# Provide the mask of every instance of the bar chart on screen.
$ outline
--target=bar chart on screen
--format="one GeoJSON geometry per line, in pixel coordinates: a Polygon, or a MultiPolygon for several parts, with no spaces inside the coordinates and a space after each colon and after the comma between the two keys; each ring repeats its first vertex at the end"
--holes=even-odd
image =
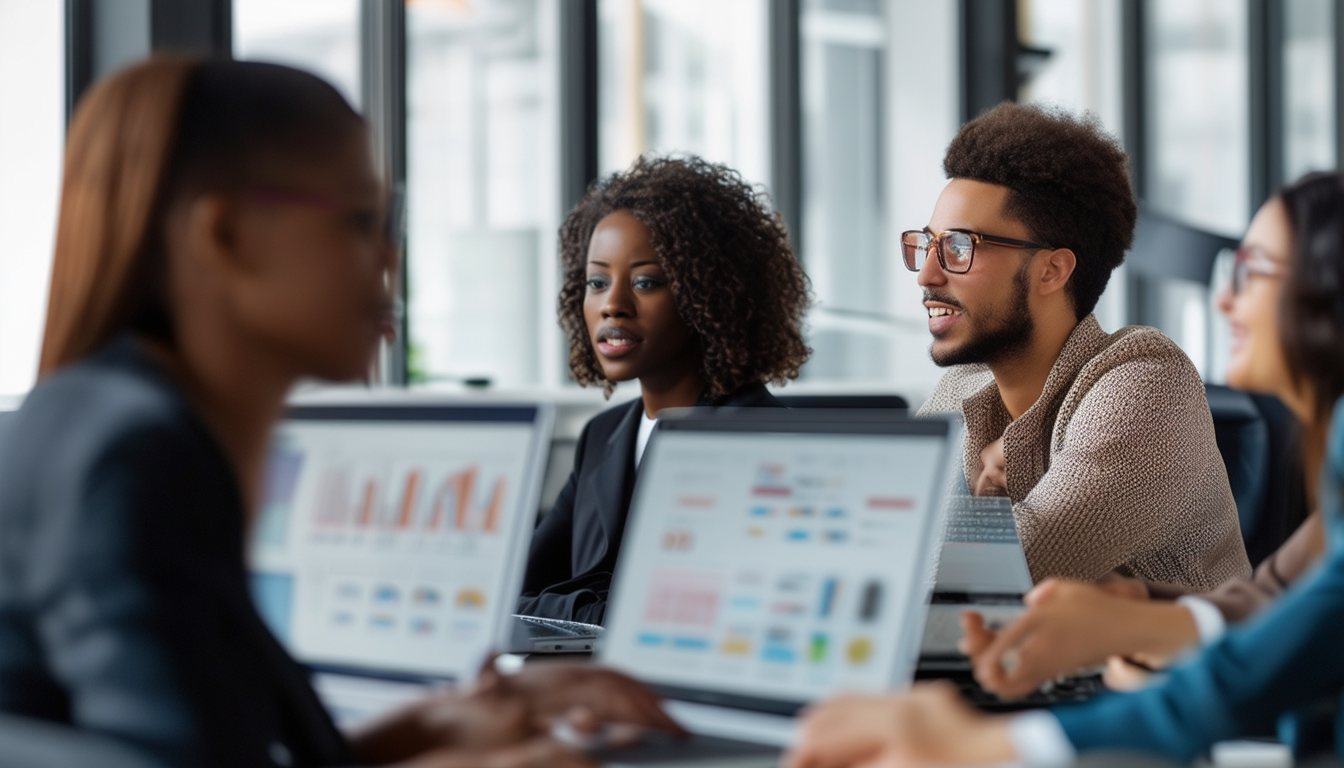
{"type": "Polygon", "coordinates": [[[283,621],[291,647],[311,664],[431,671],[473,667],[492,641],[497,609],[514,598],[505,594],[503,563],[519,528],[533,522],[523,498],[533,429],[529,423],[508,424],[308,421],[287,423],[275,439],[264,502],[271,524],[254,550],[254,568],[288,579],[283,621]]]}
{"type": "Polygon", "coordinates": [[[312,511],[312,525],[315,532],[382,533],[413,534],[417,537],[440,535],[459,536],[491,536],[499,534],[501,519],[510,489],[507,478],[500,473],[486,474],[478,463],[443,470],[428,465],[392,467],[372,465],[359,466],[336,461],[320,470],[312,511]]]}

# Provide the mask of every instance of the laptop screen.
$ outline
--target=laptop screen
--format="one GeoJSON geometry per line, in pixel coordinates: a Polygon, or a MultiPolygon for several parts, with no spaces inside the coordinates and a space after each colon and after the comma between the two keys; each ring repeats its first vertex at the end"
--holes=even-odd
{"type": "Polygon", "coordinates": [[[660,429],[642,466],[602,650],[604,660],[678,695],[685,690],[725,694],[698,699],[787,712],[802,704],[842,689],[887,689],[913,668],[931,576],[939,505],[947,490],[948,426],[941,424],[922,434],[803,434],[660,429]]]}
{"type": "Polygon", "coordinates": [[[518,570],[535,517],[542,444],[548,440],[549,414],[542,406],[422,406],[366,405],[296,407],[276,433],[251,553],[254,590],[262,616],[297,659],[312,666],[416,679],[469,678],[499,635],[501,620],[511,613],[518,586],[518,570]]]}

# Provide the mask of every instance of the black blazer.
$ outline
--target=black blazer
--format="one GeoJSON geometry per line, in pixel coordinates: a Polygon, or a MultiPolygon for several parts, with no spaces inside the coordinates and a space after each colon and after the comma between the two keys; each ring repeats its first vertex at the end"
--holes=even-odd
{"type": "MultiPolygon", "coordinates": [[[[551,510],[539,523],[533,537],[518,612],[522,614],[602,624],[605,608],[633,490],[635,475],[634,452],[643,405],[642,397],[608,410],[592,418],[579,436],[573,471],[551,510]]],[[[720,407],[783,407],[761,384],[747,386],[716,403],[700,403],[720,407]]]]}
{"type": "Polygon", "coordinates": [[[350,763],[349,747],[313,693],[304,670],[287,655],[258,617],[250,597],[245,566],[245,509],[234,473],[216,441],[184,397],[133,340],[123,337],[88,359],[37,385],[10,424],[0,455],[0,711],[72,725],[117,739],[175,766],[317,766],[350,763]]]}

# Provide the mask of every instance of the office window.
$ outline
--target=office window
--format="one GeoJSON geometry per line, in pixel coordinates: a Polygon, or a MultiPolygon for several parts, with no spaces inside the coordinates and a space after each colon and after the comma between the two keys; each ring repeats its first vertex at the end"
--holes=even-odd
{"type": "Polygon", "coordinates": [[[769,184],[769,88],[766,0],[599,0],[599,162],[602,175],[626,168],[641,153],[691,152],[738,169],[749,182],[769,184]]]}
{"type": "Polygon", "coordinates": [[[1122,106],[1120,18],[1121,0],[1019,0],[1019,38],[1025,47],[1049,53],[1027,58],[1031,63],[1019,94],[1022,101],[1055,104],[1071,110],[1088,112],[1098,117],[1107,129],[1118,136],[1122,130],[1122,106]]]}
{"type": "MultiPolygon", "coordinates": [[[[1166,0],[1146,3],[1145,53],[1147,57],[1146,96],[1147,100],[1147,203],[1164,212],[1197,227],[1239,238],[1250,218],[1250,175],[1248,13],[1247,0],[1166,0]]],[[[1222,381],[1229,343],[1227,329],[1213,305],[1213,292],[1203,283],[1170,279],[1150,282],[1143,290],[1144,322],[1158,326],[1184,349],[1206,380],[1222,381]]]]}
{"type": "Polygon", "coordinates": [[[234,54],[237,58],[281,63],[318,74],[332,83],[357,107],[361,104],[360,81],[360,0],[233,0],[234,32],[234,54]]]}
{"type": "Polygon", "coordinates": [[[1285,0],[1284,78],[1282,86],[1284,90],[1284,180],[1290,182],[1310,171],[1329,170],[1336,167],[1336,124],[1335,17],[1338,8],[1332,0],[1285,0]]]}
{"type": "Polygon", "coordinates": [[[64,2],[4,2],[0,4],[0,112],[0,228],[0,269],[5,277],[0,282],[0,394],[24,393],[35,381],[45,310],[60,188],[65,121],[64,46],[64,2]]]}
{"type": "Polygon", "coordinates": [[[1249,219],[1248,12],[1245,0],[1163,0],[1147,3],[1147,47],[1148,141],[1146,166],[1149,201],[1165,211],[1195,225],[1238,238],[1249,219]]]}
{"type": "Polygon", "coordinates": [[[814,356],[804,369],[804,379],[881,381],[890,375],[894,353],[890,313],[895,263],[888,253],[885,202],[885,129],[887,32],[883,4],[877,0],[805,0],[800,18],[803,161],[803,196],[801,253],[818,301],[809,318],[814,356]]]}
{"type": "Polygon", "coordinates": [[[421,0],[408,4],[407,35],[409,375],[413,382],[457,381],[466,378],[488,378],[493,385],[561,384],[565,355],[555,318],[557,283],[556,233],[559,225],[558,4],[544,0],[421,0]]]}
{"type": "MultiPolygon", "coordinates": [[[[1074,112],[1087,112],[1097,117],[1108,132],[1122,137],[1123,125],[1120,0],[1019,0],[1019,40],[1033,52],[1019,96],[1022,101],[1056,105],[1074,112]]],[[[1123,265],[1113,275],[1094,312],[1103,327],[1112,331],[1126,324],[1126,271],[1123,265]]]]}

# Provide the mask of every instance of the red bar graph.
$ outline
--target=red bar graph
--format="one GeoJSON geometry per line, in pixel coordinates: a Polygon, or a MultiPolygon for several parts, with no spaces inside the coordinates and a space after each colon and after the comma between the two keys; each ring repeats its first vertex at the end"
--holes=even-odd
{"type": "Polygon", "coordinates": [[[365,481],[358,520],[358,526],[367,527],[373,525],[377,494],[377,485],[374,479],[370,478],[365,481]]]}
{"type": "Polygon", "coordinates": [[[352,471],[346,466],[337,465],[326,469],[321,476],[313,517],[316,524],[327,529],[381,530],[426,533],[497,534],[503,523],[508,487],[507,477],[498,477],[491,482],[482,479],[481,467],[475,465],[443,475],[423,466],[399,471],[376,470],[352,471]],[[481,492],[489,488],[488,498],[481,492]]]}
{"type": "Polygon", "coordinates": [[[417,469],[408,474],[402,498],[400,521],[400,528],[406,530],[411,528],[413,521],[420,481],[422,473],[417,469]]]}
{"type": "Polygon", "coordinates": [[[483,530],[488,533],[497,533],[500,513],[506,488],[505,480],[501,477],[496,482],[486,510],[483,526],[483,530]]]}
{"type": "Polygon", "coordinates": [[[454,527],[459,532],[468,530],[472,495],[477,474],[477,468],[473,467],[454,475],[445,482],[455,490],[455,501],[456,505],[454,527]]]}

